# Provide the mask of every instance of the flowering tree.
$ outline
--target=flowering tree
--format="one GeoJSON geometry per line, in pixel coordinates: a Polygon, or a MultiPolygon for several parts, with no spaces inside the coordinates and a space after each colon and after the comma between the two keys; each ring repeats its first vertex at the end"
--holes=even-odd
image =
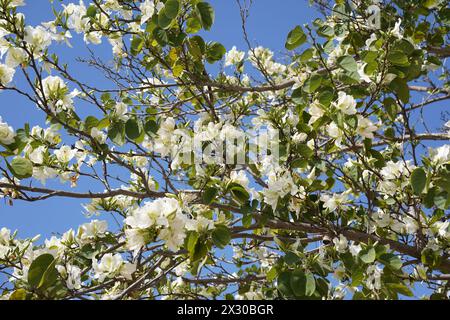
{"type": "Polygon", "coordinates": [[[203,0],[102,0],[54,5],[55,20],[32,27],[20,10],[24,0],[0,0],[0,90],[23,96],[45,116],[47,126],[13,128],[0,119],[0,196],[5,206],[17,201],[42,201],[55,197],[84,199],[87,214],[111,213],[120,225],[114,228],[97,219],[39,243],[36,238],[23,239],[4,227],[0,232],[0,270],[8,280],[0,285],[0,299],[154,299],[163,298],[292,299],[393,299],[413,295],[413,287],[418,283],[429,298],[448,298],[450,273],[449,224],[450,192],[450,154],[448,113],[428,124],[424,115],[438,103],[450,99],[446,59],[450,54],[448,38],[450,12],[446,1],[434,0],[406,1],[315,1],[324,18],[293,28],[286,37],[286,55],[278,58],[268,48],[254,47],[246,34],[249,3],[240,1],[243,34],[249,47],[227,50],[219,42],[207,42],[200,36],[214,24],[214,8],[203,0]],[[93,54],[72,64],[54,53],[53,44],[59,43],[70,48],[70,37],[82,36],[93,54]],[[77,63],[87,63],[93,71],[104,76],[111,87],[81,81],[72,75],[77,63]],[[96,55],[96,44],[110,42],[113,62],[105,62],[96,55]],[[249,131],[277,132],[253,143],[249,131]],[[50,190],[44,182],[58,178],[65,185],[50,190]],[[269,142],[278,148],[259,153],[269,142]],[[247,155],[252,147],[259,156],[247,155]]]}

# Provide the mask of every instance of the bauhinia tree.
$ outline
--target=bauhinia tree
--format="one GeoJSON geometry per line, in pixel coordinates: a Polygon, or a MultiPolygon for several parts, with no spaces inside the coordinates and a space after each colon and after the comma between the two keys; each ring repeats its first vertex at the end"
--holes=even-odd
{"type": "Polygon", "coordinates": [[[253,45],[246,28],[250,2],[240,2],[243,35],[248,47],[227,49],[221,44],[203,39],[214,23],[214,7],[202,0],[99,0],[53,3],[54,20],[30,26],[21,10],[24,0],[0,0],[0,95],[10,92],[25,98],[31,107],[40,109],[44,126],[14,128],[0,119],[0,195],[3,207],[18,201],[35,202],[57,197],[82,199],[86,212],[101,217],[47,240],[20,239],[20,231],[0,230],[0,299],[394,299],[414,295],[414,287],[431,299],[448,298],[450,273],[450,155],[448,114],[435,111],[450,101],[449,73],[444,61],[450,54],[448,43],[450,11],[446,0],[318,1],[314,4],[324,16],[304,25],[295,26],[279,37],[287,51],[278,57],[269,49],[253,45]],[[92,54],[73,61],[55,53],[54,43],[76,52],[70,45],[71,37],[83,37],[92,54]],[[78,64],[86,64],[105,81],[88,83],[72,75],[78,64]],[[111,59],[102,59],[95,46],[103,42],[112,45],[111,59]],[[115,216],[117,227],[99,219],[108,213],[115,216]],[[46,188],[45,181],[61,182],[60,188],[46,188]],[[261,138],[253,142],[251,131],[261,138]]]}

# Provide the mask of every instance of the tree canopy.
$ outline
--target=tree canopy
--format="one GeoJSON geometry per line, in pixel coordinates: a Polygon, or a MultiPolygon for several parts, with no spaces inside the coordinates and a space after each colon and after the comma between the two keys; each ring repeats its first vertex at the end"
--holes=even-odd
{"type": "Polygon", "coordinates": [[[286,50],[280,54],[254,44],[246,29],[252,1],[238,1],[246,48],[225,48],[221,43],[209,40],[216,13],[211,3],[200,0],[87,0],[76,3],[51,1],[55,20],[30,25],[21,10],[25,0],[0,0],[0,96],[7,91],[27,99],[31,108],[39,108],[47,125],[30,127],[25,116],[23,126],[16,129],[0,118],[0,208],[21,201],[33,203],[55,197],[84,199],[84,210],[94,220],[43,241],[36,238],[21,239],[19,231],[0,228],[0,270],[6,281],[0,281],[0,299],[395,299],[414,296],[418,285],[427,299],[446,299],[449,295],[450,263],[450,125],[448,110],[439,117],[433,108],[448,103],[450,97],[449,74],[445,61],[450,56],[449,37],[450,11],[446,0],[390,1],[353,0],[311,1],[323,16],[305,25],[292,20],[292,29],[279,36],[286,50]],[[55,44],[77,52],[71,45],[72,36],[83,38],[92,54],[73,61],[56,52],[55,44]],[[111,86],[81,80],[72,74],[78,64],[85,64],[111,86]],[[100,43],[109,43],[112,51],[108,61],[97,55],[100,43]],[[110,213],[118,223],[114,227],[101,218],[110,213]],[[60,183],[60,188],[48,188],[47,182],[60,183]]]}

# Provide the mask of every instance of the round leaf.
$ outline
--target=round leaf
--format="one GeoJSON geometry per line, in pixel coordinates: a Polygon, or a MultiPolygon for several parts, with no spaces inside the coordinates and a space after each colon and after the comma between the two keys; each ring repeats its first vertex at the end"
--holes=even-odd
{"type": "Polygon", "coordinates": [[[20,179],[25,179],[31,177],[33,173],[33,166],[31,161],[27,159],[21,157],[17,157],[12,160],[12,161],[10,165],[11,170],[14,176],[20,179]]]}

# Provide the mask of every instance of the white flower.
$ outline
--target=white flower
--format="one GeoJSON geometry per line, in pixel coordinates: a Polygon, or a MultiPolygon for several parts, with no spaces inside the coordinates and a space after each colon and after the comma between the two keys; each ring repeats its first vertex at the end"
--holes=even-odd
{"type": "Polygon", "coordinates": [[[353,241],[352,241],[349,247],[349,251],[354,257],[358,256],[359,253],[362,249],[360,244],[356,245],[355,245],[353,241]]]}
{"type": "Polygon", "coordinates": [[[85,43],[89,44],[90,43],[95,44],[93,45],[98,45],[102,43],[102,35],[103,35],[101,31],[97,31],[93,32],[85,33],[84,38],[85,43]]]}
{"type": "Polygon", "coordinates": [[[23,6],[25,5],[25,1],[23,0],[10,0],[9,3],[10,6],[12,7],[23,6]]]}
{"type": "Polygon", "coordinates": [[[348,247],[348,241],[346,237],[341,234],[340,236],[339,234],[339,238],[334,238],[333,241],[334,245],[336,250],[341,253],[345,253],[347,251],[348,247]]]}
{"type": "Polygon", "coordinates": [[[1,86],[5,86],[9,84],[13,79],[15,73],[15,69],[12,68],[5,64],[0,64],[0,84],[1,86]]]}
{"type": "Polygon", "coordinates": [[[372,216],[373,220],[374,218],[375,224],[379,227],[384,228],[392,224],[392,220],[389,214],[380,209],[378,209],[372,216]]]}
{"type": "Polygon", "coordinates": [[[378,127],[372,123],[369,119],[365,118],[361,115],[357,115],[358,121],[358,125],[356,131],[358,134],[366,138],[373,139],[374,137],[373,132],[377,131],[378,127]]]}
{"type": "Polygon", "coordinates": [[[59,150],[55,150],[54,153],[59,161],[63,163],[67,163],[74,158],[77,152],[77,150],[71,148],[70,146],[64,145],[59,150]]]}
{"type": "Polygon", "coordinates": [[[307,134],[302,132],[298,132],[292,136],[292,140],[294,144],[299,144],[303,142],[307,139],[308,135],[307,134]]]}
{"type": "Polygon", "coordinates": [[[81,276],[82,270],[77,266],[72,265],[68,265],[66,269],[67,275],[66,284],[68,289],[72,290],[75,289],[81,289],[81,276]]]}
{"type": "Polygon", "coordinates": [[[399,39],[401,39],[403,38],[403,34],[400,28],[401,26],[402,21],[403,20],[399,19],[398,20],[395,24],[394,28],[392,29],[391,34],[395,37],[399,39]]]}
{"type": "Polygon", "coordinates": [[[198,216],[196,219],[192,219],[187,221],[186,225],[186,229],[190,231],[195,231],[200,232],[204,231],[211,230],[214,228],[214,223],[213,221],[202,216],[198,216]]]}
{"type": "Polygon", "coordinates": [[[337,103],[334,103],[334,106],[345,114],[350,115],[356,114],[357,110],[356,109],[356,102],[354,98],[350,95],[348,95],[344,92],[339,92],[338,95],[338,99],[337,103]]]}
{"type": "Polygon", "coordinates": [[[367,65],[367,63],[364,63],[358,62],[357,67],[358,65],[358,67],[357,71],[359,76],[361,80],[367,83],[371,83],[372,81],[370,77],[365,73],[365,68],[367,65]]]}
{"type": "Polygon", "coordinates": [[[377,37],[375,33],[372,33],[370,38],[366,40],[366,42],[365,43],[367,48],[370,48],[371,44],[376,41],[377,41],[377,37]]]}
{"type": "Polygon", "coordinates": [[[65,93],[67,87],[64,81],[60,77],[56,76],[49,76],[42,80],[43,89],[45,96],[49,98],[60,97],[61,92],[65,93]]]}
{"type": "Polygon", "coordinates": [[[325,194],[321,195],[321,201],[325,202],[324,203],[324,208],[328,209],[330,213],[334,211],[338,208],[344,205],[348,200],[348,194],[345,192],[341,193],[336,193],[331,196],[325,194]]]}
{"type": "Polygon", "coordinates": [[[0,229],[0,244],[3,245],[8,245],[10,240],[11,240],[11,231],[8,229],[4,227],[0,229]]]}
{"type": "Polygon", "coordinates": [[[55,169],[48,167],[42,166],[38,166],[40,167],[33,167],[33,178],[40,181],[42,185],[45,185],[47,179],[51,179],[57,176],[57,172],[55,169]]]}
{"type": "Polygon", "coordinates": [[[245,188],[247,188],[249,183],[249,180],[244,170],[239,170],[241,171],[232,171],[230,175],[230,179],[231,181],[239,184],[245,188]]]}
{"type": "Polygon", "coordinates": [[[377,266],[376,265],[372,265],[368,267],[366,272],[368,276],[366,280],[366,285],[369,290],[379,290],[381,287],[381,276],[383,272],[383,270],[377,266]]]}
{"type": "Polygon", "coordinates": [[[10,47],[8,51],[5,61],[6,65],[11,68],[15,68],[27,60],[27,55],[26,51],[21,48],[10,47]]]}
{"type": "Polygon", "coordinates": [[[44,146],[40,146],[32,151],[29,156],[29,160],[36,164],[42,164],[44,159],[44,153],[46,152],[46,148],[44,146]]]}
{"type": "Polygon", "coordinates": [[[161,198],[151,202],[146,202],[143,206],[136,209],[125,219],[125,223],[132,228],[142,229],[146,229],[156,225],[167,227],[169,226],[168,217],[172,214],[177,213],[180,209],[177,199],[167,198],[161,198]]]}
{"type": "Polygon", "coordinates": [[[278,173],[274,171],[269,172],[268,177],[267,184],[267,188],[262,191],[264,198],[264,202],[272,206],[273,209],[275,210],[277,206],[279,198],[282,198],[289,194],[291,195],[295,195],[299,192],[299,188],[297,186],[294,182],[292,177],[289,171],[284,170],[278,173]]]}
{"type": "Polygon", "coordinates": [[[84,224],[79,227],[77,234],[78,239],[79,239],[83,242],[93,239],[97,237],[103,236],[106,232],[108,228],[108,225],[106,221],[93,220],[93,221],[84,224]]]}
{"type": "MultiPolygon", "coordinates": [[[[128,247],[136,252],[146,241],[145,234],[139,231],[150,228],[154,228],[158,233],[159,239],[164,240],[166,245],[170,250],[175,251],[183,244],[186,235],[185,228],[188,222],[187,218],[182,212],[179,204],[177,200],[172,198],[161,198],[151,202],[146,202],[143,206],[133,210],[129,216],[125,219],[125,223],[132,229],[126,232],[128,247]]],[[[207,223],[200,221],[201,226],[207,226],[207,223]]]]}
{"type": "Polygon", "coordinates": [[[91,129],[91,136],[100,143],[102,144],[105,143],[106,139],[107,139],[107,135],[102,131],[95,127],[91,129]]]}
{"type": "Polygon", "coordinates": [[[175,252],[183,245],[186,234],[184,230],[187,220],[185,216],[181,215],[176,215],[170,222],[169,228],[165,228],[161,229],[158,235],[159,239],[164,240],[166,245],[168,249],[175,252]]]}
{"type": "Polygon", "coordinates": [[[344,266],[342,265],[340,265],[334,270],[333,275],[337,280],[342,280],[344,277],[346,273],[346,270],[344,266]]]}
{"type": "Polygon", "coordinates": [[[444,164],[450,161],[450,145],[446,144],[436,149],[431,149],[429,150],[432,162],[437,165],[444,164]]]}
{"type": "Polygon", "coordinates": [[[128,249],[134,251],[136,255],[136,253],[146,244],[146,235],[149,233],[145,230],[137,229],[126,229],[125,231],[126,245],[128,249]]]}
{"type": "Polygon", "coordinates": [[[90,19],[86,15],[87,9],[82,0],[80,0],[80,4],[78,5],[71,3],[67,5],[63,5],[64,9],[63,12],[68,15],[67,26],[71,29],[75,30],[75,32],[80,33],[87,31],[89,28],[89,23],[90,19]]]}
{"type": "Polygon", "coordinates": [[[405,234],[415,234],[418,230],[419,229],[418,224],[416,220],[408,216],[403,217],[403,221],[404,227],[402,228],[405,234]]]}
{"type": "Polygon", "coordinates": [[[132,273],[134,273],[136,269],[136,265],[125,262],[120,254],[114,254],[108,253],[103,256],[99,263],[94,257],[92,265],[94,272],[94,278],[99,279],[100,282],[103,282],[105,278],[112,278],[118,275],[122,276],[128,280],[132,280],[132,273]]]}
{"type": "Polygon", "coordinates": [[[311,116],[310,120],[309,121],[309,125],[311,125],[320,118],[324,115],[324,111],[321,107],[319,102],[315,101],[311,105],[308,111],[311,116]]]}
{"type": "Polygon", "coordinates": [[[95,273],[94,278],[98,279],[101,283],[108,275],[114,276],[116,272],[120,269],[123,263],[123,260],[120,254],[114,254],[108,253],[103,256],[99,263],[94,257],[92,264],[93,269],[95,273]]]}
{"type": "Polygon", "coordinates": [[[124,278],[128,280],[132,280],[132,275],[136,270],[136,264],[132,263],[124,263],[120,269],[120,275],[124,277],[124,278]]]}
{"type": "Polygon", "coordinates": [[[41,26],[34,28],[30,26],[25,26],[25,35],[24,39],[31,47],[35,53],[39,53],[43,51],[51,45],[52,36],[46,29],[41,26]]]}
{"type": "Polygon", "coordinates": [[[230,51],[226,53],[225,58],[225,67],[233,65],[237,65],[241,63],[243,60],[245,56],[245,52],[239,51],[237,50],[236,46],[233,46],[233,47],[230,51]]]}
{"type": "Polygon", "coordinates": [[[158,130],[157,134],[157,138],[155,139],[154,150],[155,152],[160,153],[163,157],[169,155],[172,145],[172,140],[174,136],[175,126],[175,122],[173,118],[169,117],[162,122],[158,130]]]}
{"type": "Polygon", "coordinates": [[[406,171],[406,168],[404,162],[400,161],[395,162],[391,161],[387,162],[385,167],[380,172],[384,179],[397,179],[403,175],[406,171]]]}
{"type": "Polygon", "coordinates": [[[449,227],[450,225],[450,221],[447,221],[443,222],[439,221],[435,223],[434,223],[433,227],[437,228],[437,231],[438,235],[444,238],[449,239],[450,237],[450,232],[449,227]]]}
{"type": "Polygon", "coordinates": [[[15,142],[16,133],[11,126],[8,126],[8,124],[4,122],[2,122],[2,118],[0,116],[0,143],[4,144],[5,145],[9,145],[15,142]]]}
{"type": "Polygon", "coordinates": [[[128,112],[128,107],[125,103],[121,102],[117,102],[115,106],[114,114],[118,119],[123,120],[127,120],[128,118],[127,114],[128,112]]]}
{"type": "Polygon", "coordinates": [[[326,131],[330,137],[336,140],[335,143],[338,147],[339,145],[340,147],[344,133],[338,126],[335,122],[331,122],[326,128],[326,131]]]}
{"type": "Polygon", "coordinates": [[[141,24],[147,23],[146,22],[150,19],[151,19],[153,15],[155,12],[155,8],[154,1],[152,0],[147,0],[142,3],[141,2],[140,8],[142,16],[141,19],[141,24]]]}

